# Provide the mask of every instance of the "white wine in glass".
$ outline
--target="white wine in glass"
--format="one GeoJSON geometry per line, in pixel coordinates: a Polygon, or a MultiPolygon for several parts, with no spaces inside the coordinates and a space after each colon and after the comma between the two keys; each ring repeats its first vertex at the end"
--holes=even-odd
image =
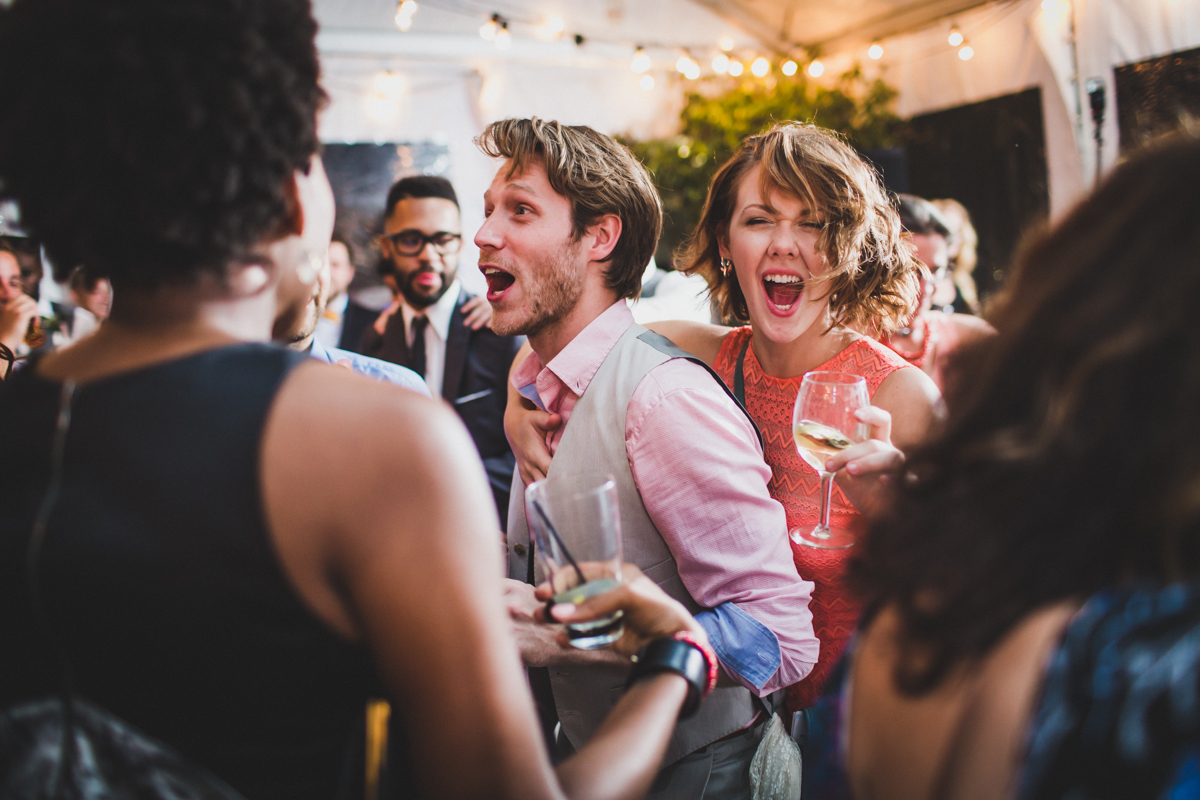
{"type": "Polygon", "coordinates": [[[862,377],[847,373],[816,371],[805,374],[795,403],[793,415],[793,436],[800,456],[819,473],[821,481],[819,523],[811,528],[795,528],[790,531],[791,540],[804,545],[826,549],[838,549],[851,546],[854,542],[854,536],[847,531],[831,528],[829,524],[833,474],[825,470],[825,463],[829,458],[853,444],[856,437],[861,439],[863,426],[854,413],[870,404],[866,383],[862,377]]]}

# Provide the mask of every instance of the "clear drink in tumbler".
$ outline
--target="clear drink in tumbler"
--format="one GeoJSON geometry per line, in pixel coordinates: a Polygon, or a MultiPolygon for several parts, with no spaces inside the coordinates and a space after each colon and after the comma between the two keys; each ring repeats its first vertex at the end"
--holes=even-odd
{"type": "MultiPolygon", "coordinates": [[[[555,593],[552,603],[578,603],[619,586],[621,579],[622,548],[621,527],[615,480],[609,474],[586,474],[555,476],[528,485],[525,496],[527,519],[540,562],[555,593]]],[[[604,618],[578,623],[567,623],[566,630],[573,646],[582,649],[595,649],[616,641],[623,633],[622,611],[604,618]]]]}

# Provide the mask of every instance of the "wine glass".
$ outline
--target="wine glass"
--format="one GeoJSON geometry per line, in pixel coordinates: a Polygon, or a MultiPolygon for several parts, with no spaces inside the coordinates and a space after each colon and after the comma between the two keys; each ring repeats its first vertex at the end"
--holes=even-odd
{"type": "Polygon", "coordinates": [[[825,462],[832,456],[865,436],[865,427],[855,416],[855,412],[870,405],[866,382],[862,377],[848,373],[824,371],[813,371],[804,375],[793,410],[793,435],[800,456],[819,473],[821,481],[819,523],[810,529],[796,528],[789,532],[791,539],[800,544],[823,549],[842,549],[854,544],[854,536],[845,530],[831,529],[829,524],[833,474],[825,470],[825,462]]]}

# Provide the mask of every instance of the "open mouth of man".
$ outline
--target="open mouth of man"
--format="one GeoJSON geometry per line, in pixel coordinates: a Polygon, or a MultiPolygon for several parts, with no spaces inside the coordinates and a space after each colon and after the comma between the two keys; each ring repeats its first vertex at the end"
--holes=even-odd
{"type": "Polygon", "coordinates": [[[486,266],[482,270],[488,285],[488,289],[487,300],[492,301],[499,299],[515,282],[515,277],[511,274],[501,269],[491,266],[486,266]]]}
{"type": "Polygon", "coordinates": [[[800,276],[785,274],[768,274],[763,277],[762,282],[767,299],[774,310],[781,313],[791,311],[803,292],[804,282],[800,276]]]}

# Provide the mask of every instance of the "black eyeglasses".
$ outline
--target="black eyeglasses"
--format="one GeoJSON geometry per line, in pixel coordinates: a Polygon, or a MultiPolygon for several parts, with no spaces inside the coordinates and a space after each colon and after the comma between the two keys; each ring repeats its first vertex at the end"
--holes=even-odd
{"type": "Polygon", "coordinates": [[[406,256],[415,256],[420,254],[428,243],[436,252],[443,255],[452,253],[457,251],[461,245],[461,234],[439,231],[431,235],[426,235],[416,229],[407,229],[394,234],[385,234],[384,238],[390,241],[399,255],[406,256]]]}

